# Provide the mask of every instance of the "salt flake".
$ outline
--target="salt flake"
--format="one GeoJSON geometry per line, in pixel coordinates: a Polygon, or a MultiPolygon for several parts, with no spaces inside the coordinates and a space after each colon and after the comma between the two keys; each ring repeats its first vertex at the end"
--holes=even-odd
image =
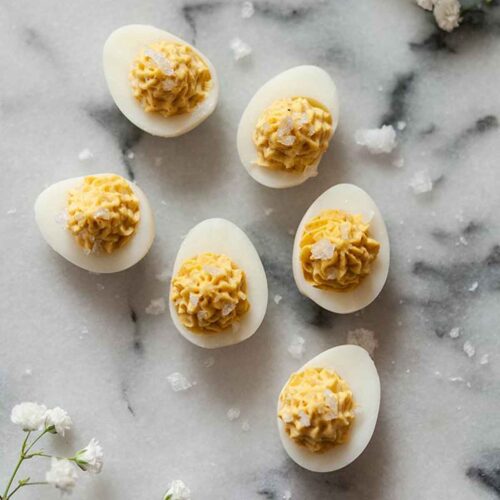
{"type": "Polygon", "coordinates": [[[358,145],[367,147],[371,154],[391,153],[396,146],[396,133],[392,125],[385,125],[378,129],[360,129],[355,132],[355,140],[358,145]]]}
{"type": "Polygon", "coordinates": [[[311,249],[311,260],[328,260],[332,258],[334,254],[335,248],[329,240],[325,238],[323,238],[313,245],[311,249]]]}
{"type": "Polygon", "coordinates": [[[212,367],[215,363],[215,358],[213,357],[208,357],[203,363],[204,367],[208,368],[212,367]]]}
{"type": "Polygon", "coordinates": [[[186,390],[192,387],[193,384],[188,380],[185,376],[178,372],[175,372],[167,376],[167,379],[173,391],[177,392],[186,390]]]}
{"type": "Polygon", "coordinates": [[[431,191],[433,187],[433,182],[427,170],[423,170],[415,173],[411,179],[409,184],[415,194],[419,195],[420,194],[426,193],[431,191]]]}
{"type": "Polygon", "coordinates": [[[239,61],[249,56],[253,52],[250,46],[239,38],[233,38],[230,43],[230,47],[233,53],[233,57],[235,61],[239,61]]]}
{"type": "Polygon", "coordinates": [[[241,427],[244,432],[248,432],[250,429],[250,425],[248,421],[249,420],[244,420],[242,423],[241,427]]]}
{"type": "Polygon", "coordinates": [[[489,354],[483,354],[480,359],[479,364],[481,365],[485,365],[489,363],[489,354]]]}
{"type": "Polygon", "coordinates": [[[479,283],[477,281],[473,283],[472,284],[468,289],[468,291],[473,292],[478,289],[479,283]]]}
{"type": "Polygon", "coordinates": [[[236,407],[232,408],[230,408],[227,412],[227,418],[231,421],[238,419],[240,415],[240,409],[236,407]]]}
{"type": "Polygon", "coordinates": [[[145,312],[148,314],[154,315],[158,315],[166,311],[166,303],[164,297],[159,297],[161,298],[153,299],[151,300],[150,304],[146,307],[145,312]]]}
{"type": "Polygon", "coordinates": [[[281,301],[283,297],[281,295],[277,294],[274,297],[274,303],[278,305],[281,301]]]}
{"type": "Polygon", "coordinates": [[[470,341],[466,341],[463,346],[463,349],[469,358],[473,357],[475,354],[475,348],[470,341]]]}
{"type": "Polygon", "coordinates": [[[169,60],[162,55],[162,54],[149,48],[144,51],[144,55],[148,56],[165,75],[170,76],[174,75],[175,73],[169,60]]]}
{"type": "Polygon", "coordinates": [[[369,354],[372,358],[376,348],[378,347],[378,342],[373,331],[364,328],[360,328],[347,332],[347,344],[357,345],[365,349],[369,354]]]}
{"type": "Polygon", "coordinates": [[[302,426],[305,427],[309,427],[311,422],[310,423],[310,418],[303,410],[299,410],[298,414],[299,416],[299,420],[302,426]]]}
{"type": "Polygon", "coordinates": [[[85,161],[93,158],[93,153],[87,148],[86,148],[81,151],[80,151],[78,155],[78,159],[81,161],[85,161]]]}
{"type": "Polygon", "coordinates": [[[305,347],[305,340],[303,337],[296,335],[288,347],[288,351],[291,356],[295,359],[301,359],[304,353],[305,347]]]}
{"type": "Polygon", "coordinates": [[[460,335],[460,328],[458,327],[453,327],[448,334],[450,337],[451,338],[455,339],[459,337],[460,335]]]}
{"type": "Polygon", "coordinates": [[[250,1],[246,1],[242,3],[241,12],[241,17],[245,19],[251,18],[254,14],[255,13],[255,9],[253,3],[250,1]]]}

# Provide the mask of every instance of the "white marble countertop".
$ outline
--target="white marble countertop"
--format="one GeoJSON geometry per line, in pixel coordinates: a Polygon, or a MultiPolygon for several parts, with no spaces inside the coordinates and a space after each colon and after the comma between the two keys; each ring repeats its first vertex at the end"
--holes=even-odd
{"type": "MultiPolygon", "coordinates": [[[[20,433],[8,420],[11,406],[30,399],[67,409],[76,424],[68,439],[49,439],[48,449],[69,450],[97,437],[105,447],[106,461],[102,475],[78,483],[72,498],[90,500],[159,499],[171,480],[180,477],[191,487],[194,499],[280,499],[288,489],[294,499],[484,499],[500,497],[500,383],[499,305],[500,291],[499,145],[500,7],[491,7],[489,16],[468,15],[462,27],[450,35],[439,34],[432,17],[409,0],[305,1],[256,1],[254,17],[242,20],[239,1],[135,0],[107,1],[4,0],[0,6],[0,153],[2,173],[0,215],[2,234],[0,334],[0,484],[4,483],[18,448],[20,433]],[[304,361],[329,347],[344,343],[349,330],[362,327],[375,331],[379,344],[374,357],[382,381],[382,404],[377,428],[369,447],[357,461],[342,471],[321,476],[301,469],[283,452],[276,429],[275,402],[282,384],[304,361]],[[252,339],[233,347],[209,352],[191,345],[177,333],[167,313],[155,317],[144,313],[149,301],[167,293],[167,285],[154,277],[171,266],[182,237],[193,224],[210,216],[228,217],[248,232],[261,255],[268,274],[271,301],[262,327],[252,339]],[[291,229],[296,227],[307,207],[327,186],[350,181],[369,191],[384,214],[393,245],[389,279],[380,297],[361,313],[345,316],[329,314],[298,294],[291,275],[291,229]],[[194,42],[216,65],[221,81],[221,99],[215,114],[195,131],[173,141],[142,134],[120,114],[107,91],[101,66],[101,45],[114,28],[131,23],[151,23],[194,42]],[[315,178],[292,190],[272,191],[253,182],[240,164],[235,145],[236,127],[245,105],[260,85],[282,70],[303,63],[319,64],[334,76],[339,90],[342,110],[340,126],[315,178]],[[46,246],[35,225],[32,204],[44,186],[64,178],[111,170],[136,178],[155,208],[159,232],[149,255],[132,269],[115,275],[92,275],[69,264],[46,246]],[[354,130],[405,121],[395,156],[373,157],[354,143],[354,130]],[[431,193],[417,197],[408,186],[412,175],[426,168],[435,182],[431,193]],[[165,377],[176,370],[198,383],[188,391],[174,394],[165,377]],[[252,56],[236,64],[228,46],[236,35],[252,46],[252,56]],[[286,350],[295,333],[307,339],[304,360],[293,359],[286,350]],[[241,418],[230,422],[225,414],[230,407],[241,408],[241,418]],[[77,154],[89,147],[94,159],[80,162],[77,154]],[[467,340],[477,349],[470,359],[462,350],[467,340]],[[393,157],[404,157],[404,168],[393,167],[393,157]],[[454,326],[461,330],[458,340],[447,335],[454,326]],[[203,364],[212,355],[216,363],[208,368],[203,364]],[[284,298],[278,305],[272,300],[277,293],[284,298]],[[489,364],[479,363],[489,353],[489,364]]],[[[19,499],[59,499],[58,491],[47,488],[24,491],[19,499]]],[[[33,478],[43,475],[47,463],[26,465],[33,478]]]]}

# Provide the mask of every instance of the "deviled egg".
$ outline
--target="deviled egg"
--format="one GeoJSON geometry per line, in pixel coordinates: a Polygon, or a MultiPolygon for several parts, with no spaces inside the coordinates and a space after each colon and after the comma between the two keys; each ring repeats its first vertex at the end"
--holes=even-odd
{"type": "Polygon", "coordinates": [[[172,276],[169,301],[171,317],[178,331],[188,340],[203,348],[218,348],[238,343],[252,336],[260,325],[266,313],[268,297],[268,289],[266,275],[258,253],[252,243],[243,231],[234,224],[224,219],[216,218],[203,221],[190,230],[180,246],[174,265],[172,276]]]}
{"type": "Polygon", "coordinates": [[[300,184],[309,178],[317,175],[318,164],[327,148],[338,124],[339,116],[339,104],[336,86],[329,74],[319,67],[307,65],[295,67],[281,73],[270,80],[259,89],[249,103],[242,115],[237,132],[237,145],[240,159],[247,171],[257,182],[272,188],[286,188],[300,184]]]}
{"type": "Polygon", "coordinates": [[[155,225],[152,211],[146,196],[139,187],[118,175],[106,173],[68,179],[51,185],[38,196],[34,206],[36,222],[46,242],[59,254],[77,266],[96,273],[111,273],[121,271],[132,266],[144,257],[151,247],[155,234],[155,225]]]}
{"type": "Polygon", "coordinates": [[[314,472],[330,472],[345,467],[356,459],[364,450],[372,437],[378,417],[380,402],[380,382],[377,370],[371,358],[362,347],[351,345],[343,345],[326,350],[308,362],[297,372],[292,374],[280,394],[278,402],[278,429],[283,446],[290,457],[299,465],[314,472]]]}
{"type": "Polygon", "coordinates": [[[211,62],[197,49],[183,40],[168,32],[148,25],[127,25],[116,30],[110,35],[105,43],[103,53],[103,63],[106,80],[111,94],[117,106],[126,117],[139,128],[153,135],[165,137],[175,137],[190,131],[206,119],[215,109],[218,99],[219,85],[215,69],[211,62]]]}
{"type": "Polygon", "coordinates": [[[325,309],[342,314],[354,312],[367,306],[378,296],[386,281],[389,269],[390,253],[389,239],[383,218],[376,204],[364,190],[351,184],[339,184],[327,190],[313,202],[300,223],[295,236],[293,252],[293,274],[299,291],[325,309]]]}

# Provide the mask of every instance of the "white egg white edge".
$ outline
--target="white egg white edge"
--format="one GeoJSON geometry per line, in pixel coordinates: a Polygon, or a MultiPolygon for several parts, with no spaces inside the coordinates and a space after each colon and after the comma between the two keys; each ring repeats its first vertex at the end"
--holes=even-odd
{"type": "Polygon", "coordinates": [[[262,86],[252,98],[243,113],[238,127],[237,138],[237,146],[241,162],[252,178],[265,186],[278,189],[292,187],[300,184],[309,178],[316,176],[319,163],[321,158],[313,165],[301,174],[297,174],[268,169],[256,164],[257,151],[252,139],[253,133],[258,120],[263,111],[275,101],[279,99],[298,96],[312,98],[326,106],[332,115],[333,121],[332,138],[339,121],[339,100],[335,83],[328,73],[319,67],[310,65],[295,67],[280,73],[262,86]]]}
{"type": "Polygon", "coordinates": [[[116,29],[106,40],[103,51],[103,64],[105,76],[110,92],[116,104],[120,110],[133,124],[152,135],[164,137],[175,137],[190,131],[211,115],[217,105],[219,90],[219,83],[215,68],[208,58],[190,44],[168,32],[148,25],[129,25],[116,29]],[[209,68],[212,78],[212,86],[203,102],[198,105],[193,112],[171,117],[164,117],[158,113],[149,113],[144,110],[133,94],[129,79],[129,74],[134,60],[146,46],[162,40],[181,43],[187,45],[201,57],[209,68]]]}
{"type": "Polygon", "coordinates": [[[312,367],[324,368],[334,371],[346,381],[351,388],[356,406],[356,416],[351,428],[348,442],[337,446],[323,453],[313,453],[306,448],[297,444],[287,435],[284,423],[278,418],[278,426],[280,438],[284,448],[292,460],[302,467],[311,471],[323,473],[338,470],[352,463],[365,449],[369,443],[374,431],[378,417],[381,393],[379,376],[375,365],[369,355],[363,348],[353,345],[342,345],[326,350],[306,363],[299,371],[312,367]]]}
{"type": "Polygon", "coordinates": [[[300,292],[325,309],[340,314],[348,314],[359,310],[367,306],[377,298],[384,286],[389,272],[390,254],[390,245],[388,233],[382,216],[377,206],[370,196],[363,189],[351,184],[338,184],[327,190],[314,201],[301,220],[295,235],[293,253],[293,273],[296,284],[300,292]],[[369,232],[371,237],[380,242],[380,250],[376,259],[373,263],[371,273],[361,281],[359,286],[349,292],[339,292],[319,289],[307,282],[304,276],[300,259],[300,242],[305,225],[314,217],[325,209],[338,209],[355,214],[362,214],[366,221],[371,218],[369,232]]]}
{"type": "Polygon", "coordinates": [[[210,349],[223,347],[239,343],[249,338],[256,332],[263,320],[266,313],[268,301],[268,288],[266,274],[260,258],[253,244],[246,234],[237,226],[228,220],[217,218],[211,218],[201,222],[189,231],[179,249],[173,268],[172,277],[174,277],[185,260],[206,252],[224,254],[246,273],[248,293],[248,300],[250,304],[250,309],[242,318],[236,331],[230,328],[226,331],[212,334],[197,334],[192,332],[181,323],[174,305],[171,299],[171,291],[170,289],[169,303],[170,313],[175,326],[182,336],[197,346],[210,349]]]}
{"type": "MultiPolygon", "coordinates": [[[[86,255],[70,232],[66,228],[66,222],[63,217],[66,209],[68,191],[79,186],[83,181],[85,177],[77,177],[58,182],[45,189],[37,198],[34,207],[36,222],[43,237],[52,249],[69,261],[79,267],[95,273],[112,273],[122,271],[134,265],[146,255],[152,245],[155,235],[155,223],[153,213],[147,197],[137,185],[127,181],[139,200],[140,212],[140,221],[132,238],[126,245],[110,254],[104,252],[86,255]]],[[[94,174],[95,177],[120,174],[94,174]]]]}

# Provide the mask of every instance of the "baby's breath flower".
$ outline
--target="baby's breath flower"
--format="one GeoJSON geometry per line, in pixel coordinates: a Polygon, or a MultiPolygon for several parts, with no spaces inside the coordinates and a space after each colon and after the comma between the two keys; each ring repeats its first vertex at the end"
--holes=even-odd
{"type": "Polygon", "coordinates": [[[416,0],[417,4],[417,5],[426,10],[432,11],[435,3],[435,0],[416,0]]]}
{"type": "Polygon", "coordinates": [[[46,416],[45,425],[49,432],[54,433],[60,434],[64,436],[66,431],[71,429],[72,421],[66,411],[59,407],[54,407],[56,408],[50,409],[46,412],[46,416]]]}
{"type": "Polygon", "coordinates": [[[74,466],[68,459],[58,459],[53,457],[51,460],[51,469],[46,474],[45,478],[48,483],[53,485],[57,488],[64,492],[70,493],[76,484],[77,474],[74,466]]]}
{"type": "Polygon", "coordinates": [[[11,415],[11,421],[15,424],[21,426],[24,431],[35,431],[43,429],[47,410],[46,406],[31,402],[25,402],[15,406],[12,410],[11,415]]]}
{"type": "Polygon", "coordinates": [[[434,16],[439,27],[443,30],[449,32],[459,26],[460,18],[460,8],[461,8],[459,0],[437,0],[434,7],[434,16]]]}
{"type": "Polygon", "coordinates": [[[164,497],[164,500],[191,500],[191,493],[189,489],[182,480],[173,480],[170,486],[164,497]]]}
{"type": "Polygon", "coordinates": [[[103,450],[99,443],[96,439],[92,438],[88,445],[83,449],[77,452],[75,456],[75,460],[77,464],[82,470],[87,471],[91,473],[97,474],[101,472],[103,464],[103,450]]]}

